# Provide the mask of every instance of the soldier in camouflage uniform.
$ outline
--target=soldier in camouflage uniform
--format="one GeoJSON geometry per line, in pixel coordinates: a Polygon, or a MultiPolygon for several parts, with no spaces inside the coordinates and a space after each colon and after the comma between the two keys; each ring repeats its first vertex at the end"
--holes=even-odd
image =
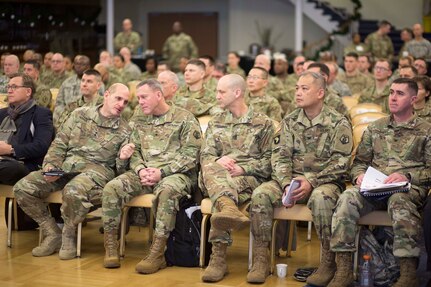
{"type": "Polygon", "coordinates": [[[352,94],[356,94],[361,92],[372,84],[372,80],[367,76],[360,72],[358,68],[358,55],[352,52],[344,55],[344,61],[345,73],[338,76],[338,78],[341,82],[346,83],[349,87],[352,94]]]}
{"type": "Polygon", "coordinates": [[[413,105],[415,114],[419,117],[425,120],[431,124],[431,104],[430,100],[431,88],[431,81],[429,77],[425,76],[417,76],[412,79],[418,84],[418,91],[417,98],[413,105]]]}
{"type": "Polygon", "coordinates": [[[205,55],[198,58],[205,64],[205,69],[204,84],[206,88],[213,92],[215,92],[217,87],[217,80],[212,76],[215,69],[215,62],[213,57],[208,55],[205,55]]]}
{"type": "Polygon", "coordinates": [[[122,23],[123,31],[118,33],[115,37],[114,40],[114,44],[116,52],[120,51],[121,48],[126,47],[130,49],[130,50],[133,54],[137,54],[138,53],[138,49],[142,47],[142,43],[141,38],[138,32],[132,30],[133,26],[131,19],[125,18],[122,23]]]}
{"type": "Polygon", "coordinates": [[[7,87],[9,81],[9,77],[14,74],[18,73],[20,65],[19,59],[16,55],[10,54],[5,57],[5,60],[3,68],[4,68],[4,75],[0,77],[0,93],[7,94],[7,92],[6,85],[7,87]]]}
{"type": "Polygon", "coordinates": [[[386,113],[389,112],[388,104],[389,90],[390,85],[389,83],[389,79],[392,73],[391,66],[390,62],[384,59],[379,59],[376,63],[373,70],[374,75],[374,79],[373,84],[367,87],[360,95],[358,102],[361,103],[374,103],[382,106],[382,110],[386,113]]]}
{"type": "Polygon", "coordinates": [[[325,65],[327,65],[329,69],[330,72],[327,83],[328,84],[328,88],[331,88],[336,91],[336,93],[342,97],[345,96],[352,96],[352,94],[348,85],[344,83],[337,79],[339,69],[338,65],[334,62],[326,62],[325,65]]]}
{"type": "Polygon", "coordinates": [[[84,71],[90,68],[90,60],[87,56],[81,55],[77,55],[74,59],[73,67],[76,74],[68,78],[61,84],[56,100],[54,112],[53,117],[55,122],[56,122],[68,104],[77,101],[81,96],[80,89],[81,79],[83,75],[84,71]]]}
{"type": "Polygon", "coordinates": [[[203,79],[205,75],[205,63],[197,59],[193,59],[188,62],[184,75],[186,86],[180,88],[174,100],[174,104],[191,112],[196,116],[200,116],[204,115],[213,114],[220,110],[216,107],[216,99],[214,91],[209,90],[203,83],[203,79]]]}
{"type": "Polygon", "coordinates": [[[394,49],[393,44],[391,38],[387,35],[391,29],[391,25],[388,21],[384,20],[379,23],[379,27],[377,31],[368,35],[364,42],[367,47],[367,51],[371,53],[371,54],[375,59],[382,58],[388,59],[391,63],[394,53],[394,49]]]}
{"type": "Polygon", "coordinates": [[[41,75],[41,82],[49,88],[55,88],[59,89],[60,88],[62,83],[68,78],[68,74],[66,73],[65,66],[65,61],[63,55],[59,53],[55,53],[52,57],[51,64],[51,69],[42,74],[41,75]]]}
{"type": "Polygon", "coordinates": [[[58,130],[62,129],[62,125],[66,122],[69,117],[74,110],[81,107],[90,107],[102,104],[103,102],[103,97],[99,95],[98,91],[102,85],[100,73],[96,70],[92,69],[87,69],[83,74],[81,81],[80,87],[81,97],[74,102],[67,104],[61,115],[54,121],[54,126],[58,132],[58,130]]]}
{"type": "Polygon", "coordinates": [[[104,262],[106,268],[120,267],[117,236],[123,205],[137,195],[148,193],[156,194],[154,205],[156,209],[154,238],[148,256],[139,262],[136,267],[137,272],[147,274],[156,272],[166,266],[164,255],[165,246],[170,233],[175,227],[176,214],[179,208],[179,200],[184,196],[191,193],[197,183],[197,166],[202,137],[199,123],[191,113],[174,105],[170,106],[166,103],[163,96],[162,87],[156,80],[150,79],[138,84],[136,93],[143,112],[146,116],[138,119],[134,124],[130,142],[127,146],[127,151],[130,158],[130,170],[111,181],[104,187],[102,205],[106,252],[104,262]]]}
{"type": "Polygon", "coordinates": [[[68,173],[79,173],[74,177],[67,174],[62,177],[54,176],[43,176],[40,170],[31,173],[17,183],[14,187],[14,193],[20,207],[39,224],[44,236],[42,244],[32,250],[33,256],[47,256],[52,254],[60,248],[59,257],[64,260],[76,258],[76,226],[85,219],[87,213],[94,203],[100,203],[101,192],[106,183],[115,177],[116,172],[124,169],[126,162],[118,154],[120,147],[128,141],[130,129],[125,121],[121,120],[120,115],[128,101],[129,91],[127,87],[122,84],[116,84],[105,92],[103,105],[94,107],[85,107],[75,110],[60,130],[47,153],[43,163],[43,171],[57,170],[61,169],[68,173]],[[62,232],[58,227],[48,211],[43,201],[51,192],[62,189],[63,201],[61,209],[64,225],[62,232]]]}
{"type": "Polygon", "coordinates": [[[241,59],[238,53],[234,51],[232,51],[228,53],[227,58],[227,65],[226,69],[228,74],[237,74],[245,78],[246,76],[245,72],[239,65],[241,59]]]}
{"type": "Polygon", "coordinates": [[[34,100],[35,100],[37,105],[42,106],[47,108],[51,108],[50,107],[52,96],[50,90],[44,85],[39,81],[39,77],[40,65],[36,60],[28,60],[30,61],[26,61],[23,67],[23,73],[31,77],[35,84],[37,88],[35,93],[33,96],[34,100]]]}
{"type": "Polygon", "coordinates": [[[417,24],[413,25],[413,30],[414,38],[406,44],[406,48],[405,48],[409,55],[415,58],[416,60],[417,58],[430,59],[431,57],[431,44],[428,40],[423,37],[423,29],[421,24],[417,24]]]}
{"type": "Polygon", "coordinates": [[[270,165],[271,147],[274,131],[273,121],[266,116],[258,113],[251,107],[247,107],[244,97],[246,86],[243,78],[236,74],[229,74],[219,80],[217,88],[217,99],[220,106],[224,111],[214,116],[210,122],[206,131],[205,142],[201,155],[201,169],[200,186],[202,190],[208,194],[213,204],[214,213],[211,218],[211,226],[209,241],[213,243],[212,255],[209,264],[201,279],[206,282],[216,282],[221,280],[227,272],[226,255],[227,246],[232,244],[230,232],[240,228],[249,222],[248,218],[239,211],[237,206],[250,200],[251,192],[270,176],[271,169],[270,165]]]}
{"type": "Polygon", "coordinates": [[[268,81],[268,72],[262,68],[258,67],[253,67],[250,71],[247,77],[247,85],[248,91],[245,96],[246,103],[249,107],[253,107],[254,111],[267,115],[270,118],[278,122],[282,121],[281,120],[282,110],[280,105],[276,99],[266,94],[266,88],[268,81]]]}
{"type": "Polygon", "coordinates": [[[124,60],[124,67],[121,75],[124,81],[124,82],[129,83],[127,82],[132,81],[139,80],[141,76],[141,71],[139,67],[131,61],[131,53],[129,49],[130,48],[124,47],[120,49],[120,54],[123,56],[124,60]]]}
{"type": "Polygon", "coordinates": [[[158,63],[156,58],[154,57],[148,57],[147,59],[146,57],[145,67],[146,71],[142,73],[140,79],[143,81],[149,79],[156,79],[157,77],[157,69],[158,63]]]}
{"type": "Polygon", "coordinates": [[[349,286],[353,282],[352,263],[352,254],[355,250],[355,237],[359,218],[374,210],[387,210],[392,220],[394,235],[393,253],[399,259],[401,275],[394,287],[417,286],[416,270],[418,258],[420,254],[419,242],[422,235],[420,210],[431,186],[431,125],[413,113],[413,103],[416,98],[418,88],[416,83],[410,79],[397,79],[391,84],[389,99],[390,116],[378,120],[370,124],[366,130],[358,147],[351,171],[352,182],[357,185],[343,192],[338,201],[332,220],[332,229],[331,250],[337,254],[337,271],[329,286],[334,287],[342,287],[349,286]],[[364,177],[365,172],[369,165],[389,176],[384,183],[393,183],[407,181],[411,183],[411,189],[407,192],[394,193],[385,200],[378,200],[362,196],[359,189],[364,177]]]}
{"type": "Polygon", "coordinates": [[[179,72],[179,61],[181,57],[186,57],[190,59],[198,57],[198,49],[195,44],[191,36],[186,34],[182,31],[182,27],[181,23],[177,21],[173,25],[173,34],[167,38],[163,45],[162,52],[164,60],[165,58],[173,72],[179,72]]]}
{"type": "Polygon", "coordinates": [[[293,192],[292,202],[306,203],[311,210],[317,233],[322,245],[322,256],[321,263],[317,272],[308,278],[307,283],[319,286],[325,286],[329,281],[324,277],[335,267],[334,254],[329,251],[329,244],[331,236],[331,225],[332,213],[340,193],[344,188],[352,147],[352,131],[348,120],[342,115],[325,105],[323,101],[325,94],[325,79],[318,73],[307,71],[300,76],[297,85],[297,92],[295,96],[298,107],[295,111],[284,118],[281,124],[281,132],[274,137],[271,160],[272,166],[272,181],[263,184],[253,192],[250,210],[251,226],[252,233],[255,241],[253,253],[255,257],[252,268],[247,277],[248,282],[263,283],[269,271],[268,252],[268,246],[271,239],[271,230],[273,215],[273,208],[281,205],[281,199],[283,192],[287,191],[292,179],[300,181],[300,187],[293,192]]]}
{"type": "MultiPolygon", "coordinates": [[[[265,93],[268,95],[273,97],[278,100],[280,104],[285,101],[289,101],[290,100],[285,97],[285,91],[283,83],[276,77],[274,76],[269,75],[268,80],[268,85],[267,85],[265,93]]],[[[259,67],[264,69],[269,73],[271,66],[271,62],[269,57],[263,54],[261,54],[255,57],[254,67],[259,67]]]]}

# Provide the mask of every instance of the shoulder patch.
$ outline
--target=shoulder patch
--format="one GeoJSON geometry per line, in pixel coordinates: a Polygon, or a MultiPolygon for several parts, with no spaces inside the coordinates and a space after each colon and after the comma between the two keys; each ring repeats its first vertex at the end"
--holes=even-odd
{"type": "Polygon", "coordinates": [[[340,138],[340,142],[343,144],[348,144],[350,140],[348,135],[343,134],[340,138]]]}

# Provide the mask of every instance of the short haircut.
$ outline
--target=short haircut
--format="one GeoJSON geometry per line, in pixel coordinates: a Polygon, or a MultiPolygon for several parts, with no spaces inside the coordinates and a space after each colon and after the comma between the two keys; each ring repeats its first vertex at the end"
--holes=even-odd
{"type": "Polygon", "coordinates": [[[240,58],[240,54],[239,56],[238,52],[234,51],[230,51],[229,50],[228,55],[231,54],[235,55],[236,58],[240,58]]]}
{"type": "Polygon", "coordinates": [[[314,84],[315,82],[318,84],[319,88],[322,88],[325,92],[326,88],[326,82],[322,75],[319,73],[308,71],[306,71],[302,73],[299,78],[306,77],[306,76],[310,76],[314,79],[313,82],[314,84]]]}
{"type": "Polygon", "coordinates": [[[209,55],[203,55],[198,58],[206,59],[208,60],[211,66],[213,66],[215,63],[215,61],[213,57],[209,55]]]}
{"type": "MultiPolygon", "coordinates": [[[[167,61],[161,61],[157,64],[159,65],[157,66],[166,65],[167,69],[170,70],[170,67],[167,61]]],[[[185,56],[184,58],[186,58],[185,56]]]]}
{"type": "Polygon", "coordinates": [[[14,73],[8,78],[11,79],[18,77],[21,77],[22,79],[22,86],[31,89],[31,98],[32,98],[36,91],[36,87],[34,82],[32,78],[29,76],[22,73],[14,73]]]}
{"type": "Polygon", "coordinates": [[[346,57],[353,57],[357,60],[358,60],[358,56],[359,57],[357,53],[353,52],[348,52],[350,53],[346,53],[344,56],[344,60],[346,57]]]}
{"type": "Polygon", "coordinates": [[[33,66],[36,70],[40,71],[41,66],[39,62],[37,60],[31,59],[33,60],[28,60],[23,64],[29,64],[33,66]]]}
{"type": "Polygon", "coordinates": [[[187,65],[194,65],[198,67],[204,71],[206,70],[206,66],[205,63],[198,59],[192,59],[187,62],[187,65]]]}
{"type": "Polygon", "coordinates": [[[227,87],[232,90],[238,89],[241,91],[241,95],[244,95],[246,88],[246,83],[243,77],[237,74],[230,74],[223,76],[222,79],[228,79],[227,87]]]}
{"type": "Polygon", "coordinates": [[[415,76],[418,75],[418,71],[414,66],[410,65],[411,66],[403,66],[399,69],[403,69],[410,68],[412,70],[415,76]]]}
{"type": "Polygon", "coordinates": [[[115,54],[114,57],[119,57],[122,63],[123,62],[124,64],[125,60],[124,57],[120,54],[115,54]]]}
{"type": "Polygon", "coordinates": [[[100,73],[97,70],[93,69],[88,69],[83,72],[83,75],[91,76],[95,76],[98,81],[100,82],[102,78],[100,73]]]}
{"type": "Polygon", "coordinates": [[[168,70],[161,72],[159,75],[163,73],[165,73],[172,82],[178,86],[180,85],[179,79],[177,75],[173,72],[169,70],[168,70]]]}
{"type": "Polygon", "coordinates": [[[268,71],[261,67],[253,66],[252,69],[255,69],[261,71],[264,79],[268,79],[268,75],[269,75],[268,71]]]}
{"type": "Polygon", "coordinates": [[[414,61],[414,62],[418,60],[419,60],[425,63],[425,66],[427,70],[428,68],[428,64],[426,60],[424,58],[420,57],[418,59],[417,57],[414,61]]]}
{"type": "Polygon", "coordinates": [[[319,68],[321,72],[325,74],[328,78],[330,74],[330,71],[327,65],[322,63],[321,63],[314,62],[309,65],[307,70],[311,68],[319,68]]]}
{"type": "Polygon", "coordinates": [[[410,37],[413,38],[414,38],[414,35],[412,29],[408,27],[406,27],[401,30],[402,32],[405,31],[410,34],[410,37]]]}
{"type": "Polygon", "coordinates": [[[418,87],[417,83],[413,79],[405,78],[398,78],[394,80],[392,84],[405,84],[407,85],[409,90],[414,93],[414,96],[416,96],[418,91],[418,87]]]}
{"type": "Polygon", "coordinates": [[[426,91],[430,93],[430,96],[426,97],[426,101],[428,101],[431,95],[431,81],[429,77],[424,75],[417,75],[419,76],[415,76],[412,80],[414,81],[418,84],[420,82],[425,90],[426,91]]]}
{"type": "Polygon", "coordinates": [[[409,65],[412,65],[414,61],[413,57],[409,56],[404,56],[400,58],[399,57],[399,61],[403,60],[407,60],[409,63],[409,65]]]}
{"type": "Polygon", "coordinates": [[[163,89],[161,84],[155,79],[148,79],[141,82],[137,85],[136,89],[138,89],[143,86],[146,85],[148,85],[151,90],[156,92],[159,91],[163,96],[163,89]]]}
{"type": "Polygon", "coordinates": [[[389,21],[385,20],[381,20],[378,24],[378,27],[380,27],[388,25],[392,26],[392,25],[389,21]]]}
{"type": "Polygon", "coordinates": [[[390,70],[392,70],[392,65],[391,61],[390,61],[386,58],[380,58],[376,60],[376,64],[378,62],[385,62],[387,63],[390,70]]]}

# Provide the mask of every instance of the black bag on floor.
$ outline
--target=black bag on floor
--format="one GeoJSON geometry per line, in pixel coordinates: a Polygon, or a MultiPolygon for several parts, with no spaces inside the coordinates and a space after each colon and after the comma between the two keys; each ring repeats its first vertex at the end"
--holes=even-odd
{"type": "MultiPolygon", "coordinates": [[[[191,217],[189,217],[186,211],[189,208],[193,208],[198,206],[191,198],[191,196],[186,196],[181,198],[179,204],[179,210],[176,216],[176,222],[174,230],[171,233],[167,242],[167,248],[165,252],[165,258],[168,266],[196,267],[199,266],[201,229],[202,214],[199,208],[190,213],[191,217]]],[[[207,242],[205,253],[206,262],[208,261],[211,248],[211,244],[207,242]]],[[[209,233],[209,227],[206,232],[209,233]]]]}

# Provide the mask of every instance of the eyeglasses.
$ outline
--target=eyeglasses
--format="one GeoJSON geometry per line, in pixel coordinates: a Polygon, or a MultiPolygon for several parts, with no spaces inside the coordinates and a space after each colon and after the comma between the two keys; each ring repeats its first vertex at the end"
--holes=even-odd
{"type": "Polygon", "coordinates": [[[255,76],[247,76],[247,79],[254,80],[260,79],[264,79],[264,80],[266,79],[261,77],[255,76]]]}
{"type": "Polygon", "coordinates": [[[379,71],[389,71],[389,69],[384,67],[375,66],[374,69],[374,70],[379,71]]]}
{"type": "Polygon", "coordinates": [[[19,88],[30,88],[26,86],[11,85],[7,85],[6,88],[6,90],[10,90],[9,89],[13,91],[14,91],[19,88]]]}

